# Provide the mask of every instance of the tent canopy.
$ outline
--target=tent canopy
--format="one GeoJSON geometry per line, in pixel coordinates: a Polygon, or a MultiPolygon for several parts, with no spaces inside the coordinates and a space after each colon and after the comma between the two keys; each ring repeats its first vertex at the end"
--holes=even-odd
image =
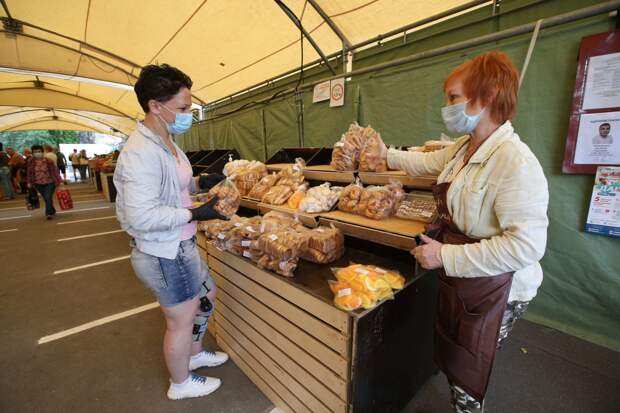
{"type": "MultiPolygon", "coordinates": [[[[193,95],[204,103],[226,96],[300,66],[300,31],[275,0],[187,0],[176,2],[153,0],[146,2],[115,0],[4,0],[7,9],[0,9],[0,16],[15,19],[23,24],[16,30],[5,24],[3,30],[6,34],[0,38],[0,66],[78,76],[133,85],[141,67],[150,63],[171,63],[190,75],[194,82],[193,95]]],[[[326,55],[341,51],[344,44],[356,44],[392,30],[467,3],[481,3],[458,0],[431,1],[417,0],[281,0],[300,20],[320,50],[326,55]]],[[[304,64],[319,59],[317,51],[304,40],[304,64]]],[[[119,106],[126,106],[129,91],[120,91],[115,97],[119,106]]],[[[135,117],[135,113],[125,108],[124,112],[135,117]]],[[[111,103],[109,94],[104,93],[106,102],[111,103]]],[[[101,92],[90,89],[87,94],[101,92]]]]}

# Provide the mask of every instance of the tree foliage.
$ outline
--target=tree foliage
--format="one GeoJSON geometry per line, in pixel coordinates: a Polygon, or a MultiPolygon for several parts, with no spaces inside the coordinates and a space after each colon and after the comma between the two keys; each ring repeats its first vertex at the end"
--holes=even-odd
{"type": "Polygon", "coordinates": [[[29,148],[35,144],[39,144],[43,145],[48,144],[57,147],[62,143],[71,143],[75,144],[80,143],[82,133],[77,131],[61,130],[24,130],[26,131],[0,132],[0,141],[3,145],[4,149],[11,147],[22,154],[24,148],[29,148]]]}

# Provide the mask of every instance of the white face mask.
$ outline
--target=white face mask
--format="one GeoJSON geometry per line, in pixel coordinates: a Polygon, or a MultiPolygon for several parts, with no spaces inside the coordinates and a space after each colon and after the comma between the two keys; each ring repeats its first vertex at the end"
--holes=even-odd
{"type": "Polygon", "coordinates": [[[43,158],[44,154],[42,152],[36,151],[37,152],[33,152],[33,156],[38,159],[43,158]]]}
{"type": "Polygon", "coordinates": [[[484,109],[475,115],[468,115],[465,111],[468,101],[443,107],[441,111],[442,117],[447,129],[452,133],[467,134],[471,133],[475,129],[479,122],[484,109]]]}

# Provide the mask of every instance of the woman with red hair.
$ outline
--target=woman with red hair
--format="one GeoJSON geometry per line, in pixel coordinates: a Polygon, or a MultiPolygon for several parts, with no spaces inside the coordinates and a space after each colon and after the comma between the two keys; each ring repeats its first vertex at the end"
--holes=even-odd
{"type": "Polygon", "coordinates": [[[447,105],[441,110],[446,129],[463,136],[446,149],[428,153],[408,152],[393,150],[386,151],[390,169],[401,169],[412,175],[439,175],[433,190],[439,214],[436,239],[421,235],[423,243],[411,252],[423,268],[437,271],[439,292],[435,325],[435,361],[447,377],[451,388],[453,408],[458,412],[478,412],[482,410],[495,353],[536,294],[542,280],[542,270],[539,262],[545,251],[548,221],[547,217],[548,191],[546,179],[537,158],[515,132],[510,121],[516,112],[518,85],[518,72],[506,55],[499,52],[488,52],[468,61],[455,68],[444,83],[444,91],[447,105]]]}

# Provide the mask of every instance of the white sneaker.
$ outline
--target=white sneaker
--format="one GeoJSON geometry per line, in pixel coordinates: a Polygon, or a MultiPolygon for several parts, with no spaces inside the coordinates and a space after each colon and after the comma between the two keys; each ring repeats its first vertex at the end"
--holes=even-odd
{"type": "Polygon", "coordinates": [[[215,367],[220,365],[226,362],[230,358],[227,354],[223,352],[212,352],[204,350],[194,356],[190,356],[189,370],[192,371],[202,367],[215,367]]]}
{"type": "Polygon", "coordinates": [[[177,400],[189,398],[205,396],[213,392],[219,388],[221,384],[221,379],[203,376],[191,373],[185,383],[179,384],[171,383],[167,393],[167,397],[172,400],[177,400]]]}

